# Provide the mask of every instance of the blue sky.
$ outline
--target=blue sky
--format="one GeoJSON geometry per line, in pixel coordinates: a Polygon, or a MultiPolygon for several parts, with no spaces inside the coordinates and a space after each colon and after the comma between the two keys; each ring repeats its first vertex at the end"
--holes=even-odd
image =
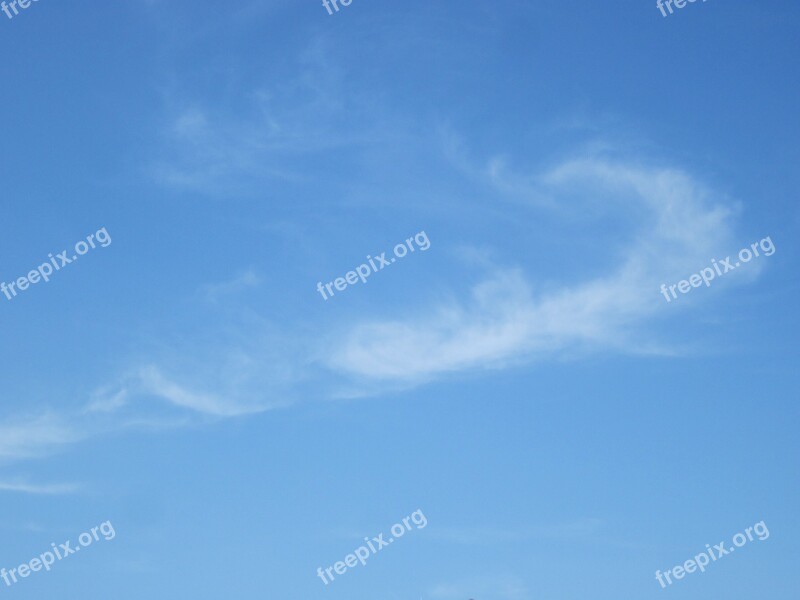
{"type": "Polygon", "coordinates": [[[0,567],[13,568],[109,519],[117,536],[0,591],[8,598],[231,598],[439,600],[606,600],[622,598],[797,598],[798,460],[798,162],[797,3],[708,0],[662,17],[654,2],[408,1],[355,0],[332,16],[315,0],[143,1],[80,4],[41,0],[9,20],[0,12],[1,134],[0,281],[11,282],[104,227],[113,240],[10,300],[0,295],[0,531],[0,567]],[[763,519],[772,535],[662,591],[653,577],[763,519]],[[325,587],[315,575],[419,508],[429,523],[325,587]],[[769,235],[777,250],[667,304],[658,291],[769,235]],[[432,244],[325,301],[315,289],[423,230],[432,244]]]}

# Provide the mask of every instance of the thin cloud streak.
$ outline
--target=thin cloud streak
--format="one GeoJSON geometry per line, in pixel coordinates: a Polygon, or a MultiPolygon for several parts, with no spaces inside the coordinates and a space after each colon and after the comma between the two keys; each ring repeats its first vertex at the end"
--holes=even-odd
{"type": "Polygon", "coordinates": [[[85,436],[61,417],[51,412],[34,417],[12,419],[0,425],[0,461],[42,457],[65,446],[82,440],[85,436]]]}
{"type": "Polygon", "coordinates": [[[0,491],[13,492],[37,495],[61,495],[78,493],[81,489],[79,485],[70,483],[64,484],[32,484],[24,482],[18,482],[0,481],[0,491]]]}

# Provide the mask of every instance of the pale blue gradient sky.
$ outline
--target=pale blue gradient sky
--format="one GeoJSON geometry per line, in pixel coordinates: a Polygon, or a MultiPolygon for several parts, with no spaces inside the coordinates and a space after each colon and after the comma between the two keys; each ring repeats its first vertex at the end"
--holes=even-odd
{"type": "Polygon", "coordinates": [[[118,535],[0,592],[10,598],[255,598],[359,600],[608,600],[621,598],[797,598],[798,479],[798,162],[797,3],[718,0],[690,5],[665,19],[651,2],[442,2],[357,0],[332,17],[315,1],[69,3],[41,0],[10,21],[0,14],[2,126],[0,138],[0,281],[11,281],[104,226],[114,240],[9,302],[0,295],[0,531],[0,567],[14,567],[110,518],[118,535]],[[654,576],[763,519],[771,536],[662,591],[654,576]],[[658,290],[768,235],[778,250],[667,305],[658,290]],[[325,587],[315,575],[419,507],[430,523],[325,587]],[[325,302],[315,288],[424,229],[432,245],[325,302]]]}

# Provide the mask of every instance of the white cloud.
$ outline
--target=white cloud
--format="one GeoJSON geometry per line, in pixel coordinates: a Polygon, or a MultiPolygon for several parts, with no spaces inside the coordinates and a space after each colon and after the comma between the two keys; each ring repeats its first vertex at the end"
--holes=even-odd
{"type": "Polygon", "coordinates": [[[246,289],[259,285],[261,281],[257,273],[252,269],[248,269],[239,273],[231,280],[203,286],[202,290],[206,299],[211,302],[216,302],[223,297],[239,293],[246,289]]]}
{"type": "Polygon", "coordinates": [[[43,456],[61,447],[81,440],[84,436],[64,421],[61,417],[48,413],[36,417],[12,420],[0,425],[0,460],[12,460],[24,458],[33,458],[43,456]]]}
{"type": "Polygon", "coordinates": [[[307,168],[297,160],[317,152],[373,143],[381,128],[366,126],[372,108],[370,104],[359,104],[359,128],[340,122],[357,101],[352,97],[356,92],[344,83],[344,71],[334,59],[333,44],[325,35],[313,39],[299,55],[291,58],[292,69],[275,68],[274,63],[264,68],[271,73],[265,84],[238,95],[236,110],[221,109],[193,100],[185,100],[180,93],[172,93],[167,100],[168,115],[163,133],[160,155],[152,166],[152,174],[159,184],[214,195],[262,188],[264,180],[303,181],[307,179],[307,168]]]}
{"type": "MultiPolygon", "coordinates": [[[[559,213],[568,197],[574,210],[612,211],[634,216],[623,254],[607,270],[576,283],[557,282],[558,286],[535,287],[521,268],[498,268],[459,298],[454,297],[408,319],[361,320],[349,327],[321,362],[331,370],[347,376],[347,383],[330,382],[330,372],[319,373],[314,364],[320,342],[312,334],[294,336],[247,310],[242,323],[227,323],[218,330],[173,337],[185,340],[181,346],[161,350],[141,361],[113,386],[99,390],[83,409],[84,426],[52,414],[0,425],[0,460],[41,456],[99,431],[112,431],[139,424],[177,426],[200,416],[231,417],[256,413],[294,402],[305,384],[315,388],[308,396],[335,396],[338,389],[382,391],[469,369],[501,368],[574,349],[616,349],[633,352],[653,349],[643,326],[660,311],[675,310],[658,293],[659,283],[676,281],[706,265],[711,257],[731,249],[731,206],[687,174],[676,169],[652,168],[591,158],[565,162],[535,178],[519,178],[524,183],[512,186],[515,194],[523,194],[532,180],[559,213]],[[184,410],[165,414],[164,404],[184,410]]],[[[246,271],[231,281],[203,288],[211,299],[258,283],[253,271],[246,271]]],[[[206,121],[197,114],[187,118],[177,126],[182,136],[202,135],[206,121]]],[[[469,256],[485,268],[492,263],[486,250],[469,256]]],[[[505,173],[495,160],[490,171],[493,184],[505,173]]]]}
{"type": "Polygon", "coordinates": [[[80,491],[80,487],[76,484],[32,484],[25,482],[16,481],[12,482],[8,481],[0,481],[0,491],[14,492],[39,495],[56,495],[71,494],[80,491]]]}
{"type": "Polygon", "coordinates": [[[238,400],[211,393],[193,391],[169,379],[155,366],[149,366],[140,370],[137,383],[141,393],[151,394],[177,406],[214,416],[229,417],[265,411],[267,406],[244,403],[238,400]]]}
{"type": "Polygon", "coordinates": [[[603,202],[592,210],[614,210],[635,219],[638,224],[618,264],[609,266],[608,273],[585,281],[536,294],[519,269],[501,268],[469,291],[465,300],[455,299],[434,307],[425,314],[406,319],[363,321],[354,325],[326,361],[333,369],[367,380],[422,381],[445,373],[474,368],[495,368],[568,349],[614,348],[635,353],[652,346],[637,330],[658,311],[669,307],[657,290],[662,282],[674,282],[699,269],[731,247],[731,209],[721,204],[711,192],[687,174],[676,169],[652,168],[595,159],[568,161],[538,178],[539,185],[549,195],[577,198],[586,206],[603,202]]]}
{"type": "Polygon", "coordinates": [[[127,404],[128,400],[128,389],[121,389],[116,391],[112,391],[108,388],[101,388],[92,395],[92,399],[85,408],[85,412],[92,413],[102,413],[113,412],[121,408],[127,404]]]}

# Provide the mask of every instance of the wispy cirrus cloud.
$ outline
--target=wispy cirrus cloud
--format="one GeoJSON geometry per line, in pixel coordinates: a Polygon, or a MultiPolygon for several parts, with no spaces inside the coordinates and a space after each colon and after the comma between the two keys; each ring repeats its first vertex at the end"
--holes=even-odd
{"type": "Polygon", "coordinates": [[[381,135],[381,127],[366,123],[373,121],[371,105],[359,100],[345,82],[344,70],[333,57],[332,43],[327,36],[321,35],[315,38],[290,60],[295,69],[287,72],[271,64],[265,68],[271,76],[235,99],[237,110],[224,109],[194,99],[194,95],[181,91],[171,91],[166,100],[167,115],[160,139],[161,152],[149,170],[154,179],[165,186],[213,195],[262,189],[264,180],[277,180],[296,183],[307,179],[308,162],[321,152],[351,146],[366,145],[381,135]],[[358,105],[361,117],[357,128],[353,126],[345,109],[358,105]]]}
{"type": "MultiPolygon", "coordinates": [[[[238,389],[236,385],[222,376],[217,384],[210,383],[206,374],[198,381],[186,383],[166,373],[162,367],[151,364],[131,370],[116,382],[104,386],[94,393],[91,400],[84,408],[84,413],[120,413],[125,410],[125,420],[129,423],[157,423],[160,414],[164,423],[176,423],[175,419],[158,410],[159,405],[167,406],[199,416],[222,418],[240,416],[262,412],[275,407],[267,398],[257,399],[246,390],[238,389]]],[[[197,365],[198,370],[207,369],[209,365],[197,365]]]]}
{"type": "Polygon", "coordinates": [[[732,246],[734,206],[685,172],[675,169],[641,166],[634,163],[588,158],[566,161],[536,178],[543,197],[563,198],[586,205],[604,203],[597,210],[624,212],[635,223],[617,263],[609,265],[606,272],[580,283],[555,283],[537,294],[521,268],[498,268],[467,292],[463,300],[454,295],[450,301],[431,307],[427,312],[401,320],[362,320],[349,324],[343,340],[326,359],[330,368],[365,380],[402,381],[421,381],[449,373],[476,368],[499,368],[569,349],[603,348],[634,352],[652,352],[657,345],[642,332],[649,318],[665,307],[657,288],[663,282],[676,280],[732,246]]]}
{"type": "MultiPolygon", "coordinates": [[[[96,429],[105,431],[139,423],[185,424],[187,418],[228,418],[248,415],[290,405],[300,397],[298,390],[312,380],[316,397],[335,397],[345,387],[349,396],[370,395],[473,369],[499,369],[577,350],[611,349],[623,352],[650,353],[663,350],[647,332],[647,325],[665,306],[657,290],[662,281],[675,281],[729,247],[733,238],[735,205],[684,171],[592,156],[563,162],[512,187],[515,195],[534,185],[549,202],[532,204],[527,210],[551,209],[563,213],[561,204],[571,203],[570,211],[625,213],[629,226],[612,261],[599,266],[597,272],[580,282],[571,277],[535,287],[523,266],[493,267],[497,254],[481,252],[478,268],[490,270],[490,274],[466,290],[452,288],[446,300],[417,310],[406,318],[357,318],[325,333],[335,344],[319,344],[318,333],[293,335],[288,331],[276,332],[276,325],[254,311],[243,311],[251,321],[225,324],[221,331],[234,332],[230,340],[208,333],[186,336],[182,343],[140,360],[110,385],[103,386],[84,406],[81,415],[91,419],[91,428],[72,425],[77,420],[50,415],[0,426],[0,459],[40,456],[84,438],[96,429]]],[[[202,287],[208,299],[234,296],[260,280],[251,269],[225,282],[202,287]]],[[[490,186],[506,173],[495,163],[485,172],[490,186]]],[[[202,119],[183,122],[186,135],[204,126],[202,119]]]]}
{"type": "Polygon", "coordinates": [[[213,416],[228,417],[250,414],[267,410],[267,406],[256,403],[248,403],[239,399],[209,392],[193,390],[178,383],[164,375],[157,366],[149,366],[140,370],[135,381],[141,393],[153,395],[179,407],[213,416]]]}
{"type": "Polygon", "coordinates": [[[39,495],[56,495],[73,494],[78,492],[82,489],[78,484],[70,483],[48,484],[34,484],[23,481],[0,481],[0,491],[39,495]]]}
{"type": "Polygon", "coordinates": [[[261,279],[254,269],[250,268],[240,272],[231,279],[220,283],[208,284],[202,287],[202,292],[206,300],[210,302],[217,302],[221,299],[241,292],[248,288],[255,287],[261,283],[261,279]]]}
{"type": "Polygon", "coordinates": [[[8,461],[45,456],[75,442],[79,441],[85,437],[85,433],[75,427],[66,419],[52,412],[48,412],[37,416],[11,418],[0,425],[0,461],[8,461]]]}

